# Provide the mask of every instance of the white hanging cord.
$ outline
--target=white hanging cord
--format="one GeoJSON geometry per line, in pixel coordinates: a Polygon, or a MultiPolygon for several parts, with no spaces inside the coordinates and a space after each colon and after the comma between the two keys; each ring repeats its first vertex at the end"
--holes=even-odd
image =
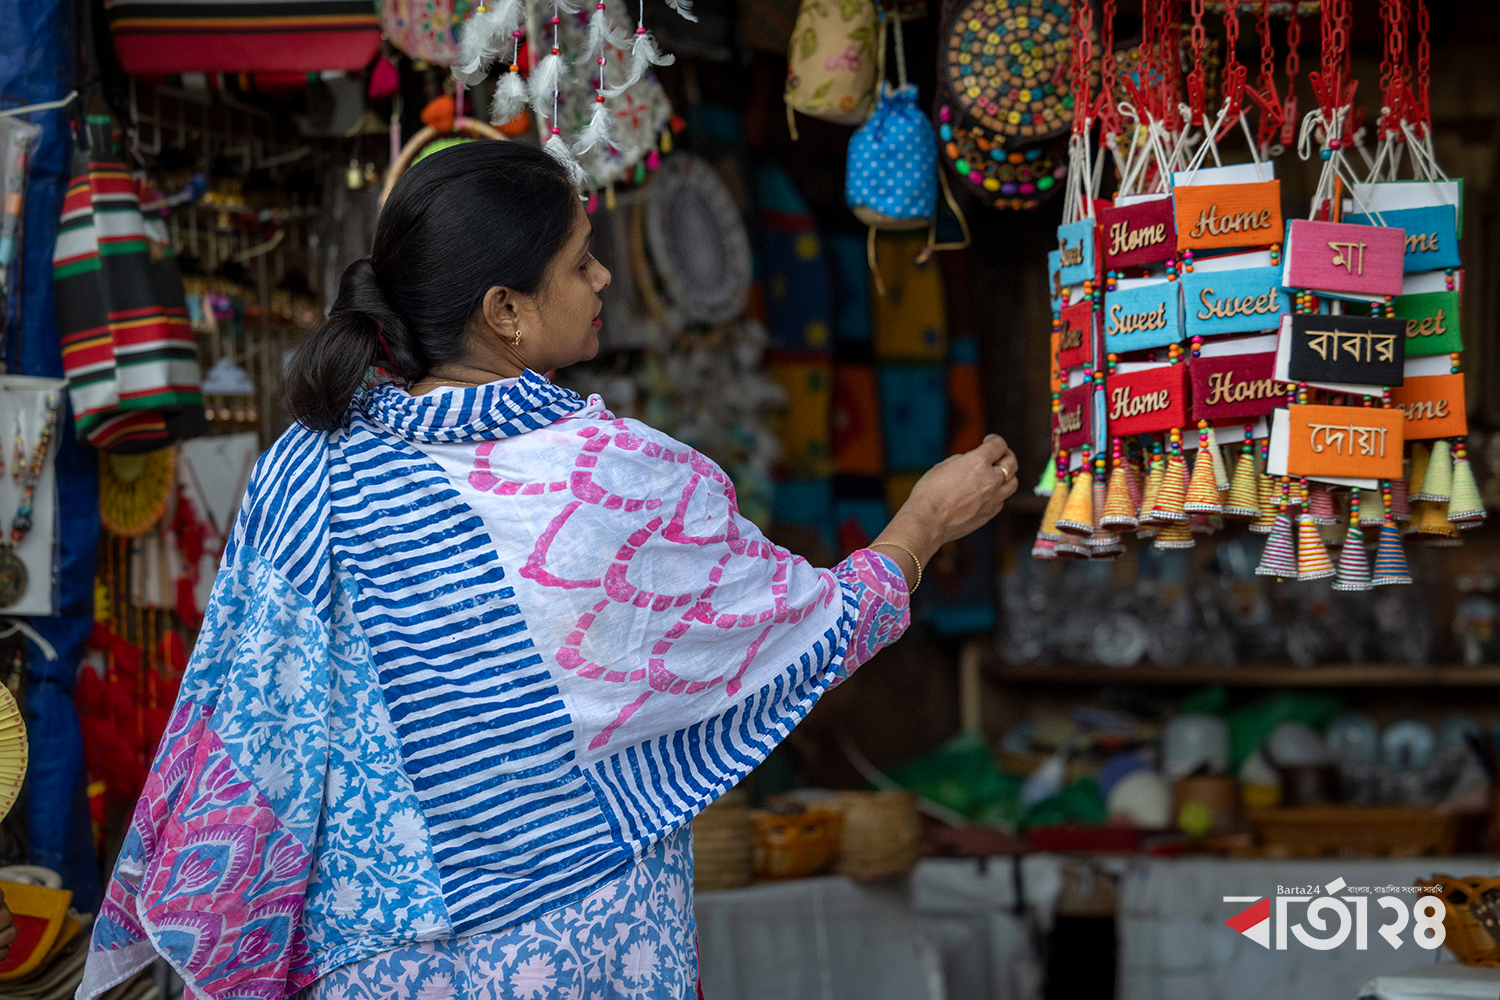
{"type": "Polygon", "coordinates": [[[54,647],[25,621],[19,618],[3,617],[0,621],[4,623],[6,627],[0,631],[0,639],[6,638],[19,632],[38,647],[47,661],[57,661],[59,657],[54,647]]]}
{"type": "Polygon", "coordinates": [[[0,110],[0,118],[18,116],[66,107],[79,97],[77,90],[72,90],[64,97],[56,100],[0,110]]]}

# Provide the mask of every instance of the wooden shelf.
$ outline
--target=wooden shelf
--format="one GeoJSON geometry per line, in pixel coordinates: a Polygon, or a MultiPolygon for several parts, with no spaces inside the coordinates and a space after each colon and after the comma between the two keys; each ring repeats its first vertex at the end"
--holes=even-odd
{"type": "Polygon", "coordinates": [[[1167,668],[1144,665],[1126,668],[1067,665],[1010,665],[992,660],[986,665],[989,676],[1003,683],[1040,685],[1179,686],[1187,687],[1217,684],[1234,687],[1296,687],[1300,688],[1387,687],[1500,688],[1500,666],[1415,668],[1391,665],[1323,666],[1305,669],[1289,665],[1248,665],[1236,667],[1195,667],[1167,668]]]}

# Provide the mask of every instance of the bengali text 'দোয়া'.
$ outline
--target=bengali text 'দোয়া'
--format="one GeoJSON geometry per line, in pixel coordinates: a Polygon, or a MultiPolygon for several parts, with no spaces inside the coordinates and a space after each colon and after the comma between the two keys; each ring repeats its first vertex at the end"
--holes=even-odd
{"type": "Polygon", "coordinates": [[[1357,446],[1359,456],[1384,457],[1387,429],[1384,425],[1371,427],[1352,425],[1309,424],[1309,446],[1314,453],[1322,453],[1329,447],[1341,456],[1346,454],[1344,448],[1347,439],[1349,456],[1355,455],[1357,446]],[[1318,443],[1321,435],[1322,443],[1318,443]]]}

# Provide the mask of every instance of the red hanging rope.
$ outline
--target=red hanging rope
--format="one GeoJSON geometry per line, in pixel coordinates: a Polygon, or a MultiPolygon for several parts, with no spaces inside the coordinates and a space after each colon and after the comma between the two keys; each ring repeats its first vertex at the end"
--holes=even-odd
{"type": "Polygon", "coordinates": [[[1114,55],[1114,23],[1118,0],[1104,0],[1102,10],[1101,39],[1101,69],[1100,90],[1096,103],[1095,114],[1101,124],[1101,136],[1118,136],[1122,131],[1116,103],[1115,89],[1116,85],[1116,69],[1114,55]]]}
{"type": "Polygon", "coordinates": [[[1301,23],[1295,5],[1289,15],[1286,36],[1288,50],[1285,59],[1287,86],[1285,101],[1283,107],[1281,131],[1279,142],[1283,147],[1291,147],[1296,139],[1296,131],[1298,126],[1297,103],[1295,91],[1295,81],[1300,70],[1300,52],[1301,23]]]}
{"type": "Polygon", "coordinates": [[[1194,64],[1186,79],[1186,91],[1191,114],[1189,125],[1206,127],[1206,85],[1204,52],[1206,45],[1206,32],[1203,22],[1205,7],[1205,0],[1189,0],[1193,21],[1190,38],[1192,47],[1194,64]]]}
{"type": "Polygon", "coordinates": [[[1092,4],[1087,0],[1071,0],[1071,14],[1070,33],[1072,41],[1071,62],[1074,98],[1072,132],[1076,136],[1084,136],[1088,130],[1090,117],[1093,111],[1090,68],[1091,60],[1092,4]]]}
{"type": "Polygon", "coordinates": [[[1261,0],[1255,11],[1257,32],[1260,43],[1261,64],[1256,88],[1246,88],[1246,93],[1257,106],[1260,112],[1256,138],[1257,147],[1266,148],[1280,129],[1283,121],[1283,109],[1274,79],[1275,63],[1271,25],[1270,0],[1261,0]]]}
{"type": "Polygon", "coordinates": [[[1429,98],[1430,72],[1429,16],[1425,0],[1416,0],[1418,41],[1417,46],[1417,88],[1414,98],[1414,105],[1412,117],[1414,123],[1420,123],[1426,127],[1429,135],[1431,131],[1431,116],[1429,98]]]}
{"type": "Polygon", "coordinates": [[[1231,1],[1224,4],[1224,16],[1226,36],[1226,49],[1222,84],[1223,96],[1227,110],[1224,121],[1215,135],[1215,141],[1220,141],[1238,121],[1243,111],[1243,103],[1248,72],[1247,68],[1238,61],[1236,51],[1240,30],[1237,5],[1231,1]]]}

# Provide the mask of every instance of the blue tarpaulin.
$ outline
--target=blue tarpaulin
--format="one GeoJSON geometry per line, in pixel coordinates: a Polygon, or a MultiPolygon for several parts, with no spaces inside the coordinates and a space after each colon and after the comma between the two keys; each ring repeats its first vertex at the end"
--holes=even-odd
{"type": "MultiPolygon", "coordinates": [[[[61,871],[79,909],[96,910],[100,886],[83,792],[83,753],[78,719],[71,700],[74,680],[92,624],[94,563],[98,538],[97,467],[94,453],[76,441],[70,413],[64,413],[55,469],[59,502],[58,617],[31,619],[32,626],[55,648],[59,659],[49,662],[34,644],[28,647],[27,724],[32,754],[27,788],[30,861],[61,871]]],[[[19,300],[8,307],[6,353],[10,372],[61,378],[63,370],[53,299],[51,259],[71,163],[71,110],[32,113],[27,119],[44,127],[33,156],[26,194],[22,252],[18,258],[19,300]]],[[[0,102],[6,108],[58,100],[74,88],[72,6],[59,0],[0,0],[0,102]]]]}

